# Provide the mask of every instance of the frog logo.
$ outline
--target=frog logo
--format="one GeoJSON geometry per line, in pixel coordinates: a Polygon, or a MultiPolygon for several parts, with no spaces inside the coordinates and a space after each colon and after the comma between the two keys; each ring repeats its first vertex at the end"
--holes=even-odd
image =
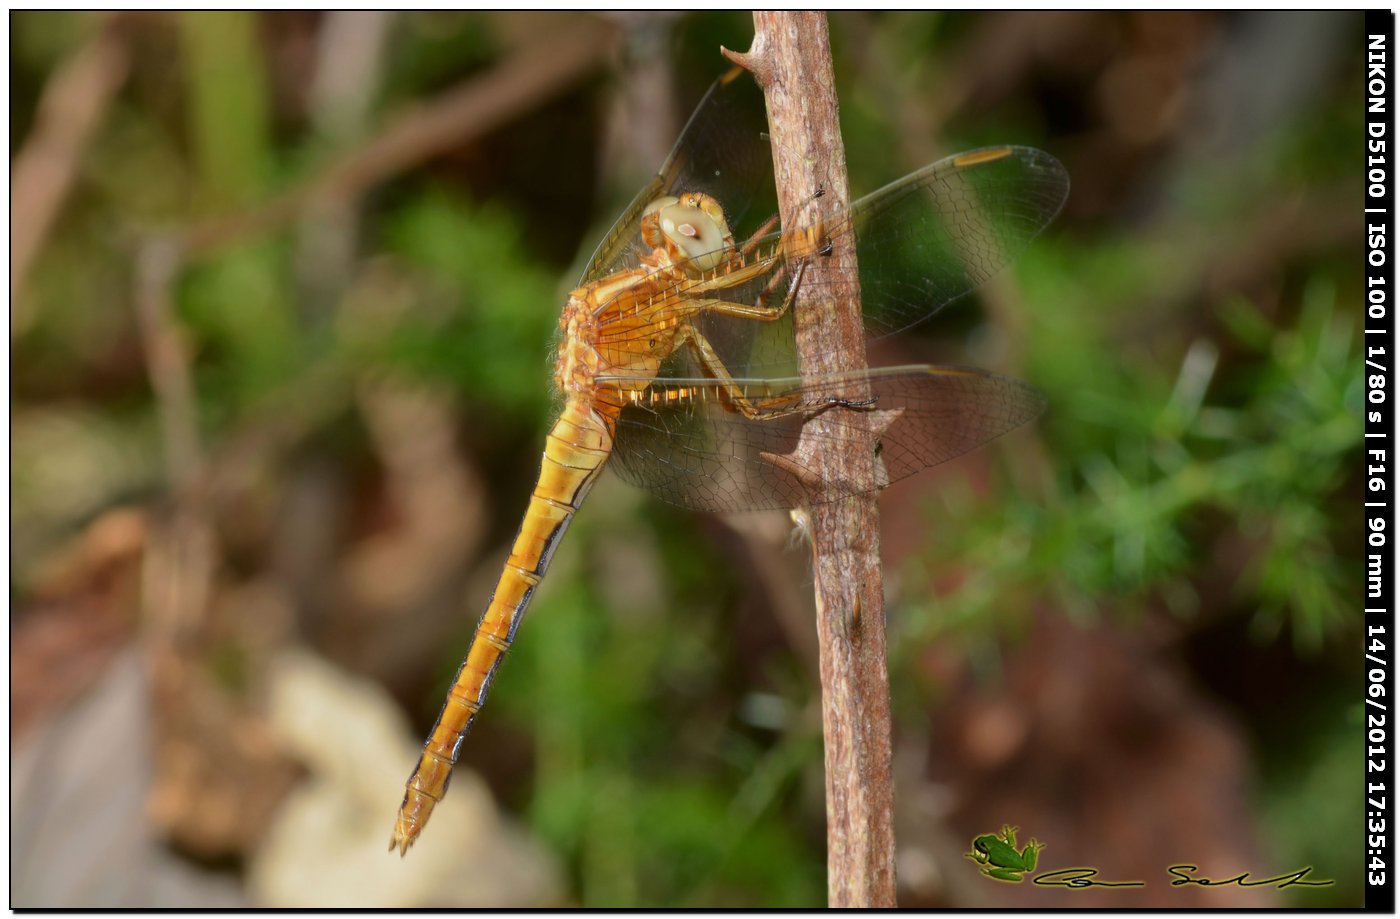
{"type": "Polygon", "coordinates": [[[1033,838],[1018,852],[1015,834],[1019,828],[1004,825],[1000,835],[988,834],[975,837],[971,844],[971,850],[964,855],[981,866],[980,870],[983,875],[996,880],[1013,883],[1020,883],[1025,873],[1035,870],[1039,851],[1045,848],[1044,844],[1039,843],[1033,838]]]}

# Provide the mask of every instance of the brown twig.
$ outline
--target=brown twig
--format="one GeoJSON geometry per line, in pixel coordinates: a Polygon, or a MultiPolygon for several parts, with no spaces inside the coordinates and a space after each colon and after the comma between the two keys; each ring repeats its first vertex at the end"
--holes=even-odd
{"type": "MultiPolygon", "coordinates": [[[[71,188],[89,138],[101,122],[110,100],[124,83],[128,68],[127,48],[113,14],[104,14],[94,36],[56,70],[41,94],[33,128],[12,161],[11,277],[11,306],[17,311],[27,274],[71,188]]],[[[29,315],[16,311],[12,316],[12,339],[28,325],[29,315]]]]}
{"type": "Polygon", "coordinates": [[[164,237],[143,242],[136,256],[134,305],[149,377],[157,405],[173,508],[168,519],[151,534],[143,577],[143,607],[149,631],[157,640],[158,650],[171,650],[187,637],[202,619],[209,593],[214,562],[214,539],[203,496],[205,461],[199,437],[196,402],[188,354],[173,309],[173,287],[183,265],[182,254],[175,242],[164,237]]]}
{"type": "Polygon", "coordinates": [[[184,236],[187,248],[196,254],[279,228],[311,207],[330,201],[353,199],[370,188],[472,138],[482,136],[519,113],[548,98],[603,61],[611,54],[613,30],[588,25],[555,33],[529,44],[497,67],[438,98],[407,111],[366,144],[354,149],[301,185],[251,210],[214,219],[189,229],[184,236]]]}
{"type": "MultiPolygon", "coordinates": [[[[821,673],[827,795],[829,900],[830,907],[891,907],[896,906],[890,716],[876,497],[866,495],[810,508],[821,673]]],[[[820,13],[755,13],[755,40],[748,54],[724,53],[753,73],[766,93],[780,210],[785,227],[803,226],[819,196],[825,214],[838,214],[849,207],[844,152],[840,136],[826,20],[820,13]]],[[[865,355],[852,235],[837,235],[831,253],[811,258],[794,312],[798,349],[804,375],[862,369],[865,355]]],[[[837,420],[819,416],[808,422],[801,446],[802,463],[825,479],[869,481],[874,474],[876,431],[870,430],[870,451],[827,449],[841,440],[826,428],[837,420]]]]}
{"type": "Polygon", "coordinates": [[[203,463],[198,435],[194,389],[187,351],[174,315],[173,286],[183,266],[183,255],[176,244],[168,238],[151,238],[139,247],[136,258],[134,305],[149,377],[159,413],[167,476],[176,495],[190,487],[203,463]]]}

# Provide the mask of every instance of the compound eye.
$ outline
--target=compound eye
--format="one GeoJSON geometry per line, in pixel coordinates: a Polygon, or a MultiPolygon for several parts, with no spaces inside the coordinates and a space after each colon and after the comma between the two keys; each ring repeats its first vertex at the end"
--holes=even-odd
{"type": "Polygon", "coordinates": [[[711,270],[721,264],[725,254],[726,238],[728,231],[722,217],[717,218],[696,207],[684,205],[672,199],[670,203],[660,204],[667,199],[659,199],[647,208],[650,213],[655,205],[660,230],[688,259],[687,270],[694,274],[711,270]]]}

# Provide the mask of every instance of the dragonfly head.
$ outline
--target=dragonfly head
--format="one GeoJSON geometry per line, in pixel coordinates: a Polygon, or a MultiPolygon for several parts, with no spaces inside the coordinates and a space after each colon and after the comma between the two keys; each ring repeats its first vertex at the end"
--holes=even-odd
{"type": "Polygon", "coordinates": [[[648,246],[664,248],[674,263],[680,264],[689,275],[696,276],[721,266],[733,246],[733,237],[719,203],[709,195],[692,191],[679,197],[667,196],[655,199],[644,210],[641,224],[642,236],[648,246]]]}

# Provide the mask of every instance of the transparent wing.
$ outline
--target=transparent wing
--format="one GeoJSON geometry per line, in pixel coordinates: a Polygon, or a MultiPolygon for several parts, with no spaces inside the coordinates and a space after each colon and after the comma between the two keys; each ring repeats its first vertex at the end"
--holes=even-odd
{"type": "MultiPolygon", "coordinates": [[[[743,416],[690,347],[682,347],[664,361],[656,378],[618,384],[640,395],[620,416],[613,463],[625,478],[676,504],[713,511],[799,506],[870,490],[965,452],[1037,416],[1044,406],[1040,395],[1022,383],[974,369],[921,367],[869,371],[862,381],[874,394],[874,406],[857,405],[852,377],[800,378],[790,312],[775,321],[757,321],[710,309],[688,319],[745,396],[764,409],[757,420],[743,416]],[[819,411],[836,420],[836,438],[852,429],[841,420],[875,410],[890,424],[881,439],[879,470],[869,481],[817,482],[794,451],[805,421],[819,411]]],[[[1031,147],[1004,146],[975,150],[939,161],[855,202],[847,213],[822,216],[822,231],[831,238],[854,234],[866,329],[872,339],[907,329],[967,294],[1014,260],[1057,214],[1069,194],[1068,174],[1053,156],[1031,147]]],[[[746,239],[739,216],[758,195],[771,192],[770,157],[759,93],[745,74],[731,70],[707,94],[660,173],[638,196],[596,251],[583,280],[587,283],[640,265],[639,221],[644,207],[658,196],[694,190],[709,193],[723,205],[737,241],[746,239]]],[[[732,261],[704,280],[704,298],[745,305],[785,303],[797,278],[804,293],[821,298],[822,276],[858,270],[825,254],[806,255],[826,271],[808,272],[784,251],[782,231],[752,242],[746,263],[772,266],[757,277],[732,261]]],[[[668,271],[666,285],[651,279],[644,317],[626,309],[598,327],[594,344],[622,352],[644,349],[656,330],[675,323],[694,293],[695,280],[684,272],[668,271]]],[[[773,212],[767,198],[759,218],[773,212]]]]}
{"type": "MultiPolygon", "coordinates": [[[[1052,155],[1032,147],[1006,146],[975,150],[941,160],[855,202],[849,213],[828,218],[823,229],[830,238],[854,233],[865,326],[870,341],[908,329],[971,292],[1014,260],[1057,215],[1068,195],[1069,181],[1065,169],[1052,155]]],[[[704,314],[694,322],[734,375],[757,377],[797,374],[791,315],[773,322],[704,314]]],[[[707,296],[738,303],[783,303],[799,267],[782,256],[781,231],[758,242],[752,260],[776,255],[773,271],[753,280],[718,289],[707,296]]],[[[696,372],[683,353],[662,368],[662,376],[686,377],[696,372]]],[[[622,346],[628,336],[649,334],[634,328],[614,333],[604,327],[601,337],[622,346]]],[[[802,289],[815,299],[821,297],[824,282],[809,274],[802,277],[802,289]]],[[[828,280],[854,268],[823,261],[828,280]]],[[[675,296],[687,296],[681,286],[675,296]]]]}
{"type": "Polygon", "coordinates": [[[876,489],[928,467],[953,459],[1039,416],[1045,401],[1034,389],[1019,381],[971,368],[918,366],[883,369],[825,377],[735,381],[737,386],[755,406],[775,416],[753,421],[736,411],[711,378],[654,381],[649,392],[621,412],[612,463],[624,479],[671,503],[712,513],[805,506],[876,489]],[[816,478],[796,452],[805,422],[819,413],[836,422],[833,435],[839,446],[860,449],[852,424],[857,414],[882,413],[867,420],[889,424],[878,443],[875,475],[867,480],[828,481],[816,478]],[[869,387],[871,403],[859,395],[863,384],[869,387]]]}
{"type": "Polygon", "coordinates": [[[580,286],[619,271],[636,267],[638,256],[645,252],[640,245],[640,220],[645,206],[658,197],[692,191],[708,193],[724,206],[731,227],[737,231],[746,212],[772,183],[770,145],[764,133],[766,119],[761,96],[747,74],[736,66],[718,79],[699,104],[659,173],[643,188],[598,245],[584,271],[580,286]]]}
{"type": "Polygon", "coordinates": [[[1048,153],[1031,147],[1007,146],[974,150],[941,160],[853,203],[849,221],[837,221],[833,234],[848,228],[855,233],[866,328],[873,338],[900,332],[926,319],[951,302],[965,296],[1013,261],[1060,211],[1069,193],[1069,177],[1061,163],[1048,153]]]}

